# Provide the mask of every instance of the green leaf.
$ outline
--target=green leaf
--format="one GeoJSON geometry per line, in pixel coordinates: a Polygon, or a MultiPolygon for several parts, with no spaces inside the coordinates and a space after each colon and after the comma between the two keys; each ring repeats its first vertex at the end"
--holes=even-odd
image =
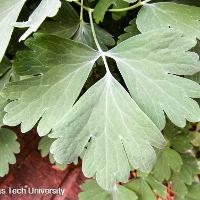
{"type": "Polygon", "coordinates": [[[124,29],[125,33],[123,33],[123,34],[119,36],[118,40],[117,44],[118,42],[118,44],[127,39],[131,37],[139,34],[140,33],[138,29],[137,28],[136,22],[136,18],[135,18],[129,22],[129,26],[128,26],[124,29]]]}
{"type": "MultiPolygon", "coordinates": [[[[5,110],[7,113],[4,118],[4,124],[11,126],[15,126],[21,123],[21,131],[26,132],[33,128],[36,123],[38,122],[37,132],[42,136],[48,134],[52,128],[56,126],[60,121],[65,113],[70,109],[75,102],[91,70],[94,63],[99,56],[99,53],[84,45],[70,40],[58,38],[58,37],[39,34],[33,39],[29,40],[29,45],[35,50],[28,53],[34,56],[29,56],[30,64],[37,62],[39,69],[45,66],[49,70],[43,75],[16,82],[9,83],[3,91],[3,95],[13,101],[6,106],[5,110]],[[34,55],[38,55],[35,58],[34,55]]],[[[35,73],[35,65],[33,70],[35,73]]]]}
{"type": "Polygon", "coordinates": [[[0,42],[1,40],[0,47],[0,63],[3,57],[10,40],[12,33],[14,28],[13,25],[16,21],[21,10],[25,2],[25,0],[17,0],[19,1],[13,0],[5,0],[7,1],[1,0],[0,3],[0,42]]]}
{"type": "Polygon", "coordinates": [[[188,121],[195,122],[200,121],[200,110],[198,104],[190,98],[196,98],[200,97],[200,85],[188,79],[177,76],[178,75],[187,75],[197,73],[200,69],[200,65],[197,54],[188,51],[195,45],[196,41],[183,36],[180,32],[174,31],[167,29],[163,29],[162,31],[154,30],[154,31],[138,35],[127,40],[119,44],[108,52],[107,51],[106,55],[115,59],[119,69],[133,98],[139,106],[152,120],[160,129],[163,129],[165,125],[165,116],[163,110],[167,114],[168,118],[176,125],[183,128],[186,124],[186,118],[188,121]]]}
{"type": "Polygon", "coordinates": [[[49,137],[47,136],[49,135],[45,136],[41,138],[38,146],[38,150],[40,150],[42,158],[43,157],[47,157],[45,156],[49,155],[49,159],[51,163],[56,165],[56,166],[62,170],[66,169],[67,164],[65,163],[61,165],[61,164],[55,162],[55,161],[51,153],[50,152],[50,147],[55,140],[55,139],[49,137]]]}
{"type": "MultiPolygon", "coordinates": [[[[10,81],[11,75],[11,64],[8,58],[6,57],[5,56],[0,64],[0,90],[1,92],[5,85],[6,84],[10,81]]],[[[5,114],[4,108],[7,104],[9,102],[1,96],[0,97],[0,126],[3,126],[3,118],[5,114]]]]}
{"type": "Polygon", "coordinates": [[[156,196],[148,184],[145,180],[141,178],[138,178],[134,180],[127,184],[126,187],[130,190],[134,191],[139,198],[137,199],[140,200],[156,200],[156,196]]]}
{"type": "Polygon", "coordinates": [[[195,176],[199,174],[200,172],[200,171],[197,160],[196,158],[188,154],[183,154],[182,156],[183,164],[181,168],[180,172],[177,172],[173,173],[172,178],[171,177],[173,191],[176,193],[176,200],[185,198],[188,200],[186,197],[188,193],[188,185],[192,185],[192,184],[195,180],[195,176]]]}
{"type": "Polygon", "coordinates": [[[35,32],[46,18],[47,17],[52,17],[56,15],[61,5],[61,4],[60,0],[42,0],[38,6],[33,12],[30,16],[28,20],[29,21],[23,22],[19,22],[15,23],[15,27],[24,28],[28,27],[28,30],[20,37],[19,41],[24,40],[32,33],[35,32]]]}
{"type": "Polygon", "coordinates": [[[0,177],[2,177],[8,173],[9,169],[9,164],[14,164],[16,161],[15,155],[13,154],[19,153],[20,149],[20,145],[19,144],[16,140],[17,138],[14,132],[8,129],[4,128],[0,128],[0,177]]]}
{"type": "Polygon", "coordinates": [[[161,148],[164,144],[164,140],[161,133],[151,121],[139,108],[133,100],[120,84],[108,73],[106,76],[88,90],[75,105],[70,112],[66,114],[65,119],[61,127],[53,130],[53,135],[58,138],[51,147],[51,152],[54,156],[55,160],[59,163],[65,162],[70,163],[74,161],[81,153],[90,140],[89,144],[83,158],[83,172],[86,177],[91,177],[96,176],[97,182],[101,187],[107,190],[112,190],[116,182],[126,182],[128,179],[130,170],[134,167],[135,168],[145,172],[149,172],[155,163],[156,157],[153,147],[161,148]]]}
{"type": "Polygon", "coordinates": [[[169,180],[169,179],[171,176],[172,171],[177,172],[179,172],[183,163],[181,156],[175,151],[174,150],[167,147],[165,149],[161,150],[158,154],[158,158],[155,166],[152,172],[153,176],[159,181],[169,180]]]}
{"type": "Polygon", "coordinates": [[[188,198],[190,199],[188,200],[199,200],[200,194],[200,184],[198,183],[194,183],[193,185],[189,187],[189,191],[187,197],[188,198]]]}
{"type": "MultiPolygon", "coordinates": [[[[94,39],[92,35],[91,27],[89,23],[82,22],[77,32],[74,36],[73,39],[76,41],[86,44],[95,49],[97,49],[94,39]]],[[[113,38],[113,36],[103,29],[95,24],[94,25],[95,30],[97,37],[97,38],[102,49],[103,50],[105,51],[108,50],[107,46],[113,46],[115,45],[115,41],[113,38]]]]}
{"type": "Polygon", "coordinates": [[[110,200],[115,198],[117,200],[137,200],[137,197],[134,192],[130,190],[123,186],[118,185],[115,192],[114,190],[112,193],[104,190],[98,186],[94,180],[89,180],[85,182],[87,183],[82,184],[81,188],[84,191],[79,194],[79,200],[110,200]]]}
{"type": "Polygon", "coordinates": [[[43,32],[49,34],[55,35],[66,39],[70,38],[75,34],[79,27],[80,19],[79,21],[79,16],[75,10],[69,3],[64,1],[63,3],[62,1],[62,5],[58,13],[55,17],[53,17],[51,21],[47,21],[42,24],[40,32],[43,32]]]}
{"type": "Polygon", "coordinates": [[[200,8],[198,7],[179,4],[174,3],[170,2],[161,2],[159,3],[149,4],[145,4],[140,11],[137,18],[137,26],[138,28],[142,33],[150,31],[154,29],[158,29],[168,27],[172,28],[176,30],[179,30],[187,36],[188,36],[195,39],[198,38],[200,39],[200,8]]]}
{"type": "Polygon", "coordinates": [[[177,151],[177,152],[184,153],[187,151],[192,149],[193,147],[191,143],[194,138],[194,135],[190,132],[188,127],[184,128],[179,128],[172,124],[173,123],[168,122],[163,132],[165,137],[169,140],[169,142],[173,149],[177,151]]]}
{"type": "Polygon", "coordinates": [[[123,0],[99,0],[96,6],[95,5],[94,14],[94,18],[96,22],[97,23],[102,22],[104,18],[105,13],[108,9],[108,8],[112,6],[112,8],[118,8],[127,7],[128,5],[128,3],[126,2],[121,1],[123,0]]]}

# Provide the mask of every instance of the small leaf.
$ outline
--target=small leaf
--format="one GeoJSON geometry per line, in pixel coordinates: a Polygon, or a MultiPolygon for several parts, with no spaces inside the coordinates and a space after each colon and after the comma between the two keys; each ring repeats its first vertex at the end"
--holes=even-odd
{"type": "Polygon", "coordinates": [[[85,182],[87,183],[82,184],[81,188],[84,191],[79,194],[79,200],[110,200],[115,198],[117,200],[137,200],[137,197],[134,192],[130,190],[123,186],[118,185],[115,192],[114,190],[112,193],[104,190],[98,186],[94,180],[89,180],[85,182]]]}
{"type": "Polygon", "coordinates": [[[157,161],[155,166],[152,172],[153,176],[159,181],[169,180],[169,179],[171,176],[172,171],[177,172],[179,172],[183,163],[181,156],[175,151],[174,150],[167,147],[166,148],[162,150],[159,152],[157,161]]]}
{"type": "Polygon", "coordinates": [[[23,22],[19,22],[15,23],[15,27],[23,28],[28,27],[28,30],[20,37],[19,41],[25,40],[31,33],[35,32],[46,18],[47,17],[52,17],[56,15],[61,5],[61,4],[60,0],[42,0],[38,6],[33,12],[30,16],[28,20],[29,21],[23,22]]]}
{"type": "Polygon", "coordinates": [[[189,191],[187,197],[189,200],[199,200],[200,194],[200,184],[198,183],[194,183],[193,185],[189,187],[189,191]]]}
{"type": "Polygon", "coordinates": [[[117,44],[118,42],[118,44],[131,37],[139,34],[140,33],[138,29],[137,30],[136,19],[134,19],[129,22],[129,26],[128,26],[124,29],[125,33],[123,33],[123,34],[119,36],[118,40],[117,44]]]}
{"type": "Polygon", "coordinates": [[[14,28],[13,26],[16,21],[21,10],[26,0],[1,0],[0,5],[0,63],[3,57],[10,40],[14,28]]]}
{"type": "MultiPolygon", "coordinates": [[[[36,62],[39,69],[41,69],[45,66],[48,71],[43,75],[16,82],[9,83],[3,91],[4,96],[13,101],[6,106],[5,110],[7,113],[4,118],[4,124],[11,126],[15,126],[21,123],[21,131],[26,132],[33,128],[38,121],[38,126],[37,128],[39,135],[43,136],[49,133],[52,128],[56,126],[76,101],[96,59],[99,57],[99,53],[84,45],[70,40],[58,38],[59,37],[39,34],[34,36],[36,38],[30,40],[29,45],[35,50],[27,52],[27,54],[32,55],[28,57],[30,61],[30,71],[31,69],[31,64],[36,62]]],[[[35,68],[33,70],[35,73],[35,68]]]]}
{"type": "Polygon", "coordinates": [[[196,41],[184,36],[179,32],[165,29],[161,31],[155,30],[154,31],[138,35],[122,42],[108,52],[107,55],[115,60],[128,88],[133,98],[139,106],[152,120],[160,129],[163,129],[165,125],[165,118],[164,111],[172,122],[179,127],[184,127],[186,124],[186,118],[188,121],[195,122],[200,121],[200,110],[198,104],[189,97],[196,98],[200,97],[200,85],[188,79],[177,76],[178,75],[188,75],[196,73],[200,70],[200,65],[197,54],[188,51],[196,44],[196,41]]]}
{"type": "Polygon", "coordinates": [[[145,180],[141,178],[138,178],[134,180],[127,184],[126,187],[130,190],[134,191],[139,198],[137,199],[140,200],[156,200],[156,196],[153,192],[148,184],[145,180]]]}
{"type": "Polygon", "coordinates": [[[65,162],[70,163],[74,161],[81,153],[90,140],[89,144],[83,158],[83,172],[86,177],[91,177],[96,176],[97,182],[101,187],[107,190],[112,190],[116,182],[127,182],[132,165],[135,168],[148,173],[152,168],[155,162],[156,158],[153,146],[160,148],[164,145],[164,140],[161,133],[151,121],[139,108],[120,84],[109,74],[108,74],[88,90],[75,105],[70,112],[66,114],[63,125],[53,131],[53,135],[58,138],[51,147],[51,152],[54,156],[55,160],[59,163],[65,162]]]}
{"type": "Polygon", "coordinates": [[[41,138],[38,146],[38,150],[40,150],[42,158],[43,157],[47,157],[45,156],[49,155],[49,159],[51,163],[56,165],[56,166],[62,170],[66,169],[67,164],[65,164],[65,163],[61,165],[61,164],[56,163],[51,153],[50,152],[50,147],[55,140],[55,139],[49,137],[47,136],[49,135],[45,136],[41,138]]]}
{"type": "Polygon", "coordinates": [[[168,122],[163,132],[165,137],[169,140],[169,142],[173,149],[177,151],[177,152],[184,153],[187,151],[192,149],[193,147],[191,143],[194,138],[194,135],[190,132],[188,127],[184,128],[179,128],[172,124],[173,123],[168,122]]]}
{"type": "Polygon", "coordinates": [[[105,13],[111,5],[112,6],[114,7],[112,8],[120,8],[129,6],[127,2],[123,2],[122,0],[99,0],[96,6],[95,5],[94,14],[94,18],[96,22],[97,23],[102,22],[104,18],[105,13]]]}
{"type": "Polygon", "coordinates": [[[196,38],[200,39],[200,8],[198,7],[179,4],[174,3],[170,2],[158,2],[160,3],[149,4],[145,4],[140,11],[138,15],[136,23],[138,28],[142,33],[150,31],[154,29],[166,28],[169,27],[180,31],[191,38],[196,39],[196,38]]]}
{"type": "Polygon", "coordinates": [[[16,140],[17,138],[14,132],[8,129],[4,128],[0,128],[0,176],[2,177],[8,173],[9,169],[9,164],[14,164],[16,161],[15,155],[13,154],[19,153],[20,149],[19,147],[20,147],[19,143],[16,140]]]}

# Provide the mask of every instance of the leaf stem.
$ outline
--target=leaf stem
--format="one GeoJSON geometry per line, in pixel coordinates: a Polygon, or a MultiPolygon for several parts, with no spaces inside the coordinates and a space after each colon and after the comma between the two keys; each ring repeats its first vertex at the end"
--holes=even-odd
{"type": "Polygon", "coordinates": [[[92,34],[96,45],[98,50],[101,54],[101,56],[103,60],[106,70],[106,72],[109,74],[107,75],[111,74],[109,69],[108,64],[106,59],[105,54],[101,48],[100,44],[99,44],[95,30],[93,19],[92,12],[93,14],[93,10],[91,9],[89,9],[89,16],[91,28],[92,34]]]}
{"type": "Polygon", "coordinates": [[[83,19],[83,8],[84,10],[83,5],[84,5],[83,0],[81,0],[81,4],[80,13],[80,20],[82,23],[83,19]]]}
{"type": "MultiPolygon", "coordinates": [[[[109,12],[122,12],[131,10],[144,5],[153,0],[143,0],[145,1],[137,0],[139,1],[135,4],[131,6],[123,8],[115,9],[111,9],[113,8],[106,10],[109,12]]],[[[77,1],[74,1],[74,3],[75,3],[81,6],[81,7],[89,12],[89,11],[93,12],[95,10],[93,9],[88,7],[77,1]]]]}

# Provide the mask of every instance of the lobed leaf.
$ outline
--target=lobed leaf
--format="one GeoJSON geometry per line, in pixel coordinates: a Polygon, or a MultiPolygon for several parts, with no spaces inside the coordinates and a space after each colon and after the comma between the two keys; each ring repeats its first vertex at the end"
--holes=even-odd
{"type": "Polygon", "coordinates": [[[13,154],[19,153],[20,149],[19,147],[20,147],[19,143],[16,140],[17,138],[14,132],[8,129],[4,128],[0,128],[0,177],[2,177],[8,173],[9,169],[9,164],[14,164],[16,161],[15,155],[13,154]]]}
{"type": "Polygon", "coordinates": [[[196,41],[183,36],[182,33],[166,29],[161,30],[156,30],[135,36],[119,44],[108,52],[107,55],[115,60],[128,88],[132,97],[143,111],[145,112],[160,129],[163,129],[165,125],[165,116],[163,110],[167,114],[168,118],[176,125],[183,128],[186,124],[186,119],[192,122],[196,122],[200,120],[200,112],[198,104],[190,98],[196,98],[200,97],[200,87],[197,83],[185,78],[180,77],[176,75],[190,75],[200,71],[200,65],[197,54],[188,51],[195,45],[196,41]]]}
{"type": "MultiPolygon", "coordinates": [[[[10,126],[14,126],[21,123],[21,128],[22,132],[26,132],[33,128],[33,127],[38,121],[38,128],[37,128],[39,135],[45,135],[49,133],[51,129],[59,123],[63,116],[72,106],[75,102],[92,68],[94,63],[99,56],[99,53],[85,45],[68,40],[59,38],[54,36],[50,36],[39,34],[29,42],[30,45],[34,46],[35,51],[29,53],[35,55],[39,56],[32,59],[38,63],[40,69],[42,63],[45,67],[50,69],[43,75],[16,82],[9,83],[3,91],[4,96],[13,101],[6,106],[5,110],[7,113],[4,118],[4,123],[10,126]]],[[[33,60],[29,61],[33,63],[33,60]]]]}
{"type": "Polygon", "coordinates": [[[51,147],[51,152],[54,156],[55,160],[59,163],[65,162],[70,163],[74,161],[81,153],[87,144],[87,149],[83,157],[83,171],[86,177],[91,177],[95,176],[99,185],[106,190],[112,190],[116,182],[126,182],[128,179],[130,170],[133,167],[142,171],[149,172],[155,163],[156,157],[154,150],[152,146],[159,148],[163,147],[164,141],[162,135],[157,128],[151,121],[139,108],[129,95],[117,81],[108,73],[106,76],[88,90],[80,99],[66,116],[62,126],[54,130],[53,131],[53,135],[58,138],[51,147]]]}
{"type": "Polygon", "coordinates": [[[196,39],[196,38],[200,39],[200,9],[199,7],[191,6],[169,2],[158,2],[160,3],[146,4],[142,7],[142,8],[139,13],[136,21],[138,29],[143,33],[146,32],[150,31],[154,29],[167,28],[172,28],[176,30],[179,30],[187,36],[192,39],[192,38],[196,39]]]}

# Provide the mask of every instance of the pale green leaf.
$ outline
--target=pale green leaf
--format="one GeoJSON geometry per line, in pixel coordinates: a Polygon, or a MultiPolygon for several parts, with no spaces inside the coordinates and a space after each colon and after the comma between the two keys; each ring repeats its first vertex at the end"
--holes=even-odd
{"type": "Polygon", "coordinates": [[[9,170],[9,164],[14,164],[16,161],[15,155],[13,154],[19,153],[20,149],[19,147],[20,147],[19,143],[16,140],[17,138],[14,132],[8,129],[4,128],[0,128],[0,177],[1,177],[7,174],[9,170]]]}
{"type": "MultiPolygon", "coordinates": [[[[28,132],[38,121],[38,126],[37,128],[39,135],[45,135],[49,133],[51,129],[59,123],[63,116],[72,106],[75,102],[91,70],[94,63],[99,56],[99,53],[84,45],[70,40],[58,38],[58,37],[39,34],[28,43],[35,49],[29,54],[35,54],[39,57],[34,58],[31,62],[36,61],[39,68],[45,67],[49,70],[43,75],[16,82],[9,83],[3,91],[4,96],[13,101],[6,106],[5,110],[7,113],[4,118],[4,124],[11,126],[15,126],[21,123],[21,132],[28,132]]],[[[31,57],[29,57],[30,61],[31,57]]]]}
{"type": "Polygon", "coordinates": [[[152,172],[153,176],[158,180],[160,181],[169,180],[169,179],[171,176],[173,171],[175,172],[179,172],[183,163],[181,156],[175,151],[174,150],[167,147],[166,148],[159,152],[157,161],[155,166],[152,172]]]}
{"type": "Polygon", "coordinates": [[[200,39],[200,8],[198,7],[179,4],[174,3],[170,2],[158,2],[160,3],[149,4],[145,4],[140,11],[137,18],[137,25],[138,29],[142,32],[147,32],[156,29],[160,30],[160,28],[165,28],[169,27],[175,29],[175,30],[179,30],[185,34],[185,35],[195,39],[198,38],[200,39]]]}
{"type": "Polygon", "coordinates": [[[200,110],[198,104],[190,98],[196,98],[200,97],[200,85],[188,79],[177,76],[178,75],[188,75],[196,73],[200,70],[200,65],[197,54],[188,51],[195,45],[196,41],[183,36],[182,33],[165,29],[161,31],[155,30],[154,31],[138,35],[127,40],[119,44],[108,52],[106,54],[115,60],[129,90],[133,98],[139,106],[152,120],[160,129],[163,129],[165,125],[165,116],[163,110],[172,122],[178,126],[184,127],[186,123],[186,118],[188,121],[195,122],[200,121],[200,110]]]}
{"type": "Polygon", "coordinates": [[[137,197],[134,192],[130,190],[123,186],[118,185],[115,190],[112,193],[104,190],[98,186],[94,180],[89,180],[85,182],[87,183],[82,184],[81,188],[84,191],[79,194],[79,200],[110,200],[114,199],[119,200],[137,200],[137,197]]]}
{"type": "Polygon", "coordinates": [[[55,139],[48,137],[48,135],[47,135],[43,137],[42,137],[39,142],[38,146],[38,150],[40,150],[42,158],[43,157],[45,157],[49,155],[49,159],[51,163],[56,165],[56,166],[62,170],[66,169],[67,164],[63,163],[65,164],[60,164],[56,163],[51,153],[50,152],[50,147],[55,140],[55,139]]]}
{"type": "Polygon", "coordinates": [[[23,22],[19,22],[15,23],[15,27],[23,28],[28,27],[28,30],[20,37],[19,41],[24,40],[32,33],[35,32],[46,18],[47,17],[52,17],[56,15],[61,5],[61,4],[60,0],[42,0],[38,6],[33,12],[30,16],[28,20],[29,21],[23,22]]]}
{"type": "Polygon", "coordinates": [[[159,148],[163,147],[164,141],[162,135],[157,128],[151,121],[139,108],[133,100],[120,84],[108,73],[106,76],[88,90],[75,105],[70,112],[65,115],[63,124],[60,128],[53,130],[53,135],[59,138],[51,145],[51,152],[54,156],[55,159],[59,164],[64,162],[71,163],[81,154],[90,139],[89,144],[83,158],[83,172],[86,177],[91,177],[96,176],[97,181],[100,186],[107,190],[111,190],[116,182],[126,182],[128,179],[130,171],[133,167],[142,171],[149,172],[155,163],[156,157],[154,150],[152,146],[159,148]]]}
{"type": "Polygon", "coordinates": [[[0,0],[0,63],[3,57],[10,40],[14,27],[14,23],[15,23],[22,8],[26,0],[0,0]]]}

